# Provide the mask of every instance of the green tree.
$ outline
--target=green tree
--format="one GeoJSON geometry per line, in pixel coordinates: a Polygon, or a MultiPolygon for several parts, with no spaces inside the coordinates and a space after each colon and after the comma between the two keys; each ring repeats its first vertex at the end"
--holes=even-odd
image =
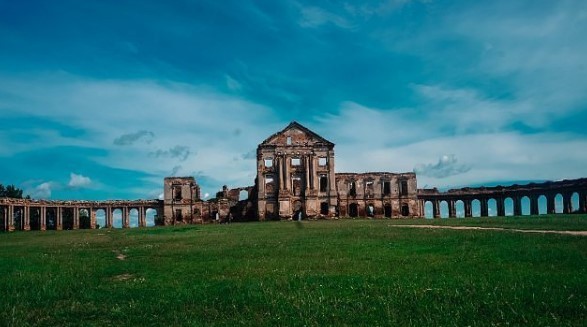
{"type": "MultiPolygon", "coordinates": [[[[5,187],[3,186],[5,185],[0,184],[0,197],[16,198],[20,198],[19,199],[23,198],[23,190],[20,189],[13,185],[9,185],[5,187]]],[[[25,198],[30,199],[30,196],[27,195],[25,198]]]]}

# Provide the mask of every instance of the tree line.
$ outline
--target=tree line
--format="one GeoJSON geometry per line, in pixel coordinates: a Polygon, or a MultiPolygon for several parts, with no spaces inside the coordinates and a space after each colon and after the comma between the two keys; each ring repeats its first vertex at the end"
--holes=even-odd
{"type": "MultiPolygon", "coordinates": [[[[7,185],[6,187],[2,184],[0,184],[0,197],[17,198],[22,200],[23,196],[23,190],[18,188],[14,185],[7,185]]],[[[30,199],[30,195],[26,195],[24,198],[28,199],[30,199]]]]}

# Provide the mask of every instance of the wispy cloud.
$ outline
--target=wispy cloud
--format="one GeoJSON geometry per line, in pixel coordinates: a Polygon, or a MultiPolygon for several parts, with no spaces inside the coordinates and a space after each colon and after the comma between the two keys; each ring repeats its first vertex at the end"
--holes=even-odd
{"type": "Polygon", "coordinates": [[[84,188],[89,186],[93,183],[89,177],[84,176],[80,174],[76,174],[72,172],[71,174],[70,172],[70,179],[67,185],[70,187],[75,188],[84,188]]]}
{"type": "Polygon", "coordinates": [[[432,177],[437,178],[444,178],[456,175],[467,172],[472,168],[463,164],[459,164],[455,154],[450,155],[444,155],[440,157],[437,163],[433,164],[420,164],[415,166],[414,172],[419,175],[432,177]]]}
{"type": "Polygon", "coordinates": [[[160,149],[154,152],[151,152],[151,155],[157,158],[162,157],[176,158],[180,160],[181,161],[185,161],[190,156],[191,152],[189,147],[187,146],[183,146],[177,145],[167,150],[162,150],[160,149]]]}
{"type": "Polygon", "coordinates": [[[131,145],[139,140],[143,140],[145,143],[150,144],[155,136],[153,132],[145,130],[142,130],[134,133],[124,134],[119,137],[113,140],[113,144],[121,146],[131,145]]]}

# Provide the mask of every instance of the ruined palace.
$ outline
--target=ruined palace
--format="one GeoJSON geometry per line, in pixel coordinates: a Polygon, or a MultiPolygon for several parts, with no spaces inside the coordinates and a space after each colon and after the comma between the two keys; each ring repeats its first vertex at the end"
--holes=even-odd
{"type": "Polygon", "coordinates": [[[8,231],[17,230],[75,229],[105,227],[115,227],[114,218],[118,217],[120,228],[215,222],[290,219],[294,220],[344,217],[401,218],[422,218],[429,212],[429,218],[552,214],[557,213],[587,213],[587,178],[520,185],[470,188],[464,188],[440,192],[435,189],[418,189],[416,177],[414,172],[396,173],[391,172],[343,173],[335,171],[335,144],[296,122],[292,122],[282,130],[270,136],[257,146],[256,177],[252,186],[232,188],[225,186],[210,200],[201,199],[200,188],[194,177],[168,177],[163,180],[163,200],[60,201],[0,198],[0,230],[8,231]],[[102,221],[96,222],[99,214],[102,221]]]}

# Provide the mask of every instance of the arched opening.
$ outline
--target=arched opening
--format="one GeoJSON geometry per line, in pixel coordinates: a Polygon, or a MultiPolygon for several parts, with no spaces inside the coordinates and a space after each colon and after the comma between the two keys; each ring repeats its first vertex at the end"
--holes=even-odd
{"type": "Polygon", "coordinates": [[[559,214],[564,212],[564,207],[563,198],[562,194],[558,193],[554,198],[554,201],[555,209],[554,213],[559,214]]]}
{"type": "Polygon", "coordinates": [[[320,214],[324,216],[327,216],[329,212],[329,204],[326,202],[321,202],[320,205],[320,214]]]}
{"type": "Polygon", "coordinates": [[[157,214],[157,210],[152,208],[148,208],[146,211],[145,216],[146,214],[146,226],[148,227],[152,227],[156,225],[157,214]]]}
{"type": "Polygon", "coordinates": [[[79,228],[82,229],[90,229],[91,227],[91,219],[89,210],[84,208],[79,210],[79,228]]]}
{"type": "Polygon", "coordinates": [[[29,222],[31,231],[32,230],[40,230],[41,228],[41,208],[39,207],[30,207],[29,211],[30,217],[30,222],[29,222]]]}
{"type": "Polygon", "coordinates": [[[432,219],[433,217],[433,203],[430,201],[426,201],[424,205],[424,211],[425,218],[432,219]]]}
{"type": "Polygon", "coordinates": [[[122,228],[123,224],[122,217],[122,209],[117,208],[112,211],[112,227],[115,228],[122,228]]]}
{"type": "Polygon", "coordinates": [[[46,211],[46,215],[45,219],[46,219],[45,223],[47,231],[48,230],[56,230],[57,226],[57,208],[47,208],[46,211]]]}
{"type": "Polygon", "coordinates": [[[387,218],[391,218],[392,216],[392,208],[391,204],[388,203],[384,205],[384,216],[387,218]]]}
{"type": "Polygon", "coordinates": [[[449,216],[449,210],[447,201],[444,201],[444,200],[440,202],[440,217],[443,218],[448,218],[449,216]]]}
{"type": "Polygon", "coordinates": [[[129,227],[132,228],[138,228],[139,226],[139,214],[138,209],[134,208],[131,208],[129,212],[129,227]]]}
{"type": "Polygon", "coordinates": [[[538,207],[539,213],[540,215],[547,214],[547,199],[545,195],[540,195],[538,199],[538,207]]]}
{"type": "Polygon", "coordinates": [[[410,215],[410,211],[409,206],[407,203],[403,203],[401,209],[402,216],[406,217],[410,215]]]}
{"type": "Polygon", "coordinates": [[[62,229],[65,230],[72,230],[74,225],[74,221],[73,217],[75,209],[71,208],[62,208],[62,229]]]}
{"type": "Polygon", "coordinates": [[[572,209],[573,207],[572,213],[576,213],[581,212],[581,209],[579,203],[579,194],[576,192],[575,192],[571,195],[571,199],[572,209]]]}
{"type": "Polygon", "coordinates": [[[530,215],[531,211],[530,206],[530,200],[528,196],[523,196],[521,200],[521,212],[523,216],[530,215]]]}
{"type": "Polygon", "coordinates": [[[465,216],[464,202],[462,200],[457,200],[455,203],[456,218],[464,218],[465,216]]]}
{"type": "Polygon", "coordinates": [[[507,197],[504,201],[504,206],[505,216],[513,216],[514,212],[513,211],[514,206],[514,202],[512,198],[511,197],[507,197]]]}
{"type": "Polygon", "coordinates": [[[13,210],[13,223],[15,230],[24,230],[24,208],[22,207],[14,207],[13,210]]]}
{"type": "Polygon", "coordinates": [[[497,216],[497,200],[492,198],[487,201],[488,212],[488,216],[490,217],[494,217],[497,216]]]}
{"type": "Polygon", "coordinates": [[[95,211],[96,221],[96,229],[103,228],[107,227],[106,226],[106,213],[104,209],[98,209],[95,211]]]}
{"type": "Polygon", "coordinates": [[[375,208],[373,204],[368,204],[367,207],[367,216],[370,217],[374,217],[375,213],[375,208]]]}
{"type": "Polygon", "coordinates": [[[481,215],[481,204],[480,200],[476,199],[474,199],[471,204],[472,212],[472,216],[475,217],[480,217],[481,215]]]}
{"type": "Polygon", "coordinates": [[[303,217],[303,206],[301,202],[302,201],[296,200],[294,203],[294,210],[293,217],[292,217],[294,220],[301,221],[303,217]]]}
{"type": "Polygon", "coordinates": [[[247,190],[240,190],[239,195],[239,201],[241,201],[248,200],[249,196],[249,194],[247,190]]]}
{"type": "Polygon", "coordinates": [[[5,231],[7,230],[7,226],[6,211],[5,207],[0,207],[0,231],[5,231]]]}
{"type": "Polygon", "coordinates": [[[358,215],[359,209],[357,204],[356,203],[353,203],[349,204],[349,216],[355,218],[353,217],[358,217],[358,215]]]}

